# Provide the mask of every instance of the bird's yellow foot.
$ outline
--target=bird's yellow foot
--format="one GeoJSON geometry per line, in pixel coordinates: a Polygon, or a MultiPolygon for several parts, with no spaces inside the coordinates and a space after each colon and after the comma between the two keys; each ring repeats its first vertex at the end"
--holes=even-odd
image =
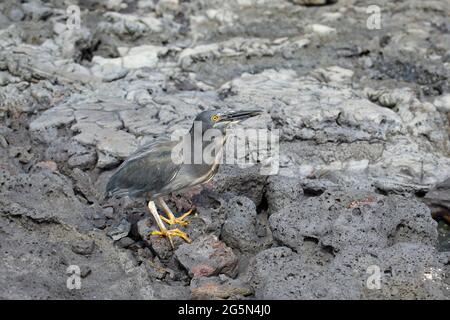
{"type": "Polygon", "coordinates": [[[168,238],[171,244],[172,248],[174,247],[172,237],[176,237],[177,236],[181,238],[187,242],[189,243],[193,242],[191,240],[186,233],[178,229],[173,229],[169,230],[164,230],[156,231],[152,231],[151,235],[155,235],[159,236],[166,237],[168,238]]]}
{"type": "Polygon", "coordinates": [[[177,224],[183,226],[185,226],[189,224],[190,222],[184,219],[188,216],[193,212],[193,209],[191,209],[178,218],[174,217],[172,214],[170,218],[163,217],[165,216],[160,215],[161,219],[170,225],[177,224]]]}

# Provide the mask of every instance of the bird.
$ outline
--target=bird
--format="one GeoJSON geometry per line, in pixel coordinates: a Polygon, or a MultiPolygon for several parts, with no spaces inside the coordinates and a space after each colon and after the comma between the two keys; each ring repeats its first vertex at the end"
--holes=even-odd
{"type": "Polygon", "coordinates": [[[231,125],[262,114],[262,110],[245,110],[224,112],[219,110],[208,110],[201,112],[196,116],[191,128],[181,139],[170,139],[166,136],[161,137],[139,148],[124,161],[110,178],[106,186],[105,198],[127,196],[132,198],[147,197],[148,201],[147,206],[159,229],[150,233],[154,235],[168,238],[170,245],[174,250],[173,237],[179,237],[189,243],[191,242],[189,236],[178,228],[168,230],[165,224],[186,226],[189,222],[186,218],[192,213],[192,209],[177,218],[166,203],[163,198],[172,192],[181,191],[210,181],[218,171],[227,137],[228,128],[231,125]],[[157,204],[166,213],[167,217],[158,214],[157,204]],[[204,161],[204,154],[210,154],[210,161],[204,161]]]}

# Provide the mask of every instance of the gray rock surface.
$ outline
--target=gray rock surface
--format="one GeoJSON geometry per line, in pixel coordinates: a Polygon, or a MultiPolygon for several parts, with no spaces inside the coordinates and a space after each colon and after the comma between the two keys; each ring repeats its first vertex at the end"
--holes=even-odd
{"type": "MultiPolygon", "coordinates": [[[[262,299],[398,299],[441,299],[448,298],[448,286],[442,282],[443,270],[431,247],[426,245],[406,243],[398,243],[385,250],[374,249],[369,251],[359,248],[354,248],[341,252],[329,261],[321,258],[311,262],[303,254],[299,254],[286,247],[277,247],[260,252],[255,258],[250,267],[248,275],[250,283],[255,289],[255,297],[262,299]],[[367,282],[371,283],[370,277],[376,270],[381,271],[380,288],[367,286],[367,282]]],[[[322,250],[317,245],[313,252],[317,250],[322,250]]]]}
{"type": "Polygon", "coordinates": [[[270,232],[268,226],[261,225],[262,232],[257,231],[258,224],[256,206],[250,199],[241,196],[233,198],[226,204],[225,209],[226,212],[225,221],[222,227],[221,237],[228,246],[239,249],[241,251],[247,253],[254,253],[266,247],[270,246],[272,241],[270,232]]]}
{"type": "Polygon", "coordinates": [[[190,285],[191,297],[193,299],[223,299],[244,297],[253,294],[252,288],[246,283],[239,279],[231,279],[224,275],[222,275],[215,277],[207,277],[193,278],[190,285]]]}
{"type": "Polygon", "coordinates": [[[189,298],[189,288],[181,285],[168,285],[160,283],[153,283],[152,285],[145,287],[140,290],[140,294],[147,300],[185,300],[189,298]]]}
{"type": "Polygon", "coordinates": [[[304,240],[312,238],[334,251],[344,250],[348,247],[362,246],[367,248],[386,247],[398,242],[410,242],[427,244],[432,246],[436,244],[437,236],[436,223],[431,217],[430,211],[424,204],[412,199],[396,196],[385,197],[375,193],[348,191],[343,191],[331,193],[326,191],[321,196],[309,198],[303,201],[294,202],[277,212],[273,212],[269,220],[274,238],[282,244],[297,250],[301,248],[304,240]]]}
{"type": "Polygon", "coordinates": [[[366,192],[345,191],[333,192],[325,191],[322,195],[299,201],[270,215],[270,223],[274,237],[282,246],[260,252],[254,259],[248,271],[248,275],[255,292],[255,296],[260,298],[351,299],[388,299],[393,298],[416,299],[440,299],[448,297],[448,286],[441,282],[444,276],[444,266],[439,260],[439,256],[434,248],[437,238],[436,223],[432,219],[428,208],[423,204],[415,200],[397,196],[383,196],[366,192]],[[379,289],[368,286],[369,277],[376,270],[380,271],[381,276],[379,289]],[[329,278],[333,273],[333,281],[329,278]]]}
{"type": "Polygon", "coordinates": [[[192,276],[207,276],[216,275],[222,273],[232,277],[236,275],[237,258],[231,249],[212,235],[208,235],[206,236],[200,237],[191,244],[183,244],[176,249],[175,254],[177,259],[188,271],[192,276]]]}

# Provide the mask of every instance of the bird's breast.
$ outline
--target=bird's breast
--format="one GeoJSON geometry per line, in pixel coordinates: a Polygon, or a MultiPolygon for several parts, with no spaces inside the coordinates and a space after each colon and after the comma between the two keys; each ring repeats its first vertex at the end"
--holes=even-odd
{"type": "Polygon", "coordinates": [[[217,151],[211,161],[203,161],[202,163],[198,164],[183,163],[179,171],[175,177],[164,189],[164,193],[168,193],[176,191],[200,184],[205,183],[211,180],[217,172],[219,167],[222,160],[223,150],[223,146],[226,140],[227,139],[223,138],[222,139],[211,142],[217,146],[215,150],[217,151]]]}

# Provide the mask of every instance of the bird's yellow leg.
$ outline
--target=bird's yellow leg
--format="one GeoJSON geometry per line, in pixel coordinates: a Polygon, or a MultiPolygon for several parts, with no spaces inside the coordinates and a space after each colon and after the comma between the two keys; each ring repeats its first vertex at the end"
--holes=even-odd
{"type": "Polygon", "coordinates": [[[180,237],[187,242],[190,243],[191,241],[187,235],[187,234],[183,232],[178,229],[169,230],[165,227],[164,223],[161,219],[160,215],[158,214],[156,206],[154,202],[153,201],[149,201],[148,206],[149,210],[154,218],[160,230],[158,231],[154,231],[150,234],[152,235],[156,235],[166,237],[168,238],[171,245],[172,249],[174,249],[174,246],[172,237],[176,236],[180,237]]]}
{"type": "Polygon", "coordinates": [[[184,226],[189,224],[189,221],[185,220],[187,216],[189,216],[193,211],[192,209],[182,215],[178,218],[176,218],[168,206],[162,198],[159,198],[158,201],[161,206],[165,212],[167,214],[168,218],[163,217],[165,216],[160,216],[162,220],[163,220],[170,225],[177,224],[184,226]]]}

